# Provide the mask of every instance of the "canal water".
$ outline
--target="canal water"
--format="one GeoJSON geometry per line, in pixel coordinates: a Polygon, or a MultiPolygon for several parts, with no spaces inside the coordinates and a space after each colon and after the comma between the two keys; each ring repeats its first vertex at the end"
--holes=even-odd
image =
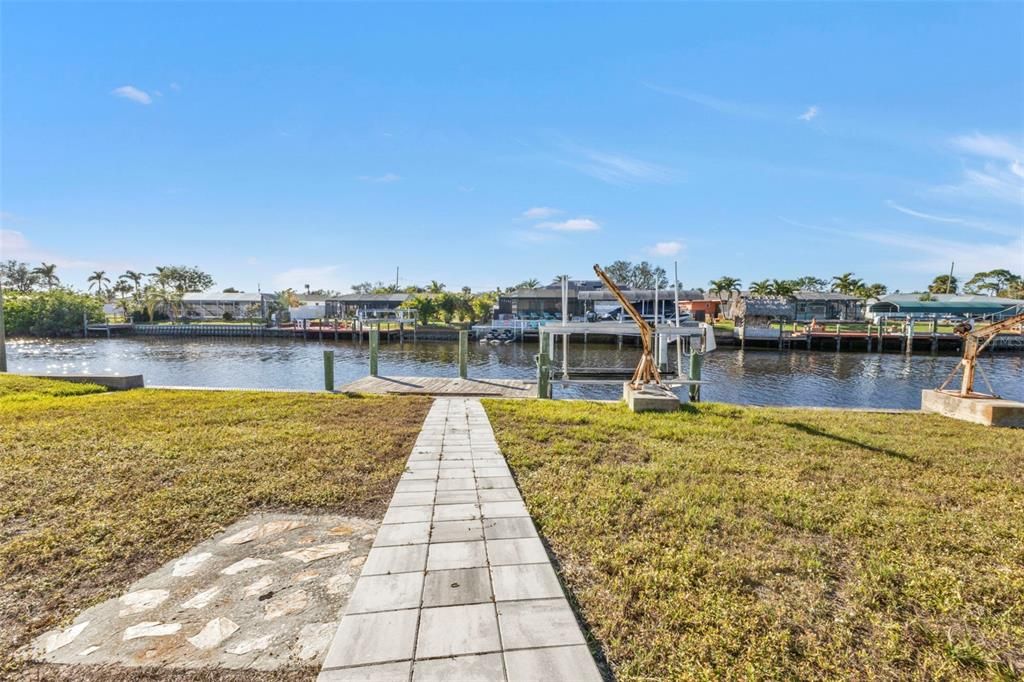
{"type": "MultiPolygon", "coordinates": [[[[322,350],[333,349],[336,357],[335,383],[337,387],[368,374],[369,352],[367,343],[301,341],[289,339],[133,337],[108,339],[36,340],[8,340],[9,369],[13,372],[143,374],[148,386],[171,386],[318,389],[323,387],[322,350]]],[[[742,404],[898,408],[918,408],[921,390],[938,386],[959,360],[958,356],[806,351],[745,350],[723,348],[705,356],[703,399],[742,404]]],[[[380,374],[395,376],[457,376],[457,343],[421,341],[417,343],[381,343],[380,374]]],[[[538,351],[535,343],[497,345],[470,343],[469,372],[471,377],[535,379],[534,354],[538,351]]],[[[1017,354],[986,354],[980,363],[997,393],[1009,399],[1024,400],[1024,356],[1017,354]]],[[[634,367],[639,353],[636,347],[577,343],[570,345],[569,367],[634,367]]],[[[555,397],[620,398],[620,386],[562,386],[555,384],[555,397]]]]}

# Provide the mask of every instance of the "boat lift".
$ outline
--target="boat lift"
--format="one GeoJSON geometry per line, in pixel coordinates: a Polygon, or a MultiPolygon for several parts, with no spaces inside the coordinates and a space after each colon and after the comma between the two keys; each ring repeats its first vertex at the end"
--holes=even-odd
{"type": "Polygon", "coordinates": [[[652,384],[669,388],[689,386],[690,400],[698,402],[700,395],[702,355],[715,349],[714,331],[711,325],[701,322],[681,322],[677,313],[675,324],[652,325],[641,317],[599,266],[594,265],[594,270],[634,320],[637,325],[624,327],[621,323],[569,323],[567,311],[568,279],[562,278],[563,318],[561,323],[545,324],[539,328],[540,352],[537,356],[539,397],[550,397],[551,381],[562,385],[579,384],[620,384],[626,380],[634,387],[652,384]],[[568,363],[568,348],[571,334],[605,334],[611,336],[639,336],[642,343],[642,354],[637,369],[600,367],[570,367],[568,363]],[[669,365],[669,345],[674,341],[676,345],[676,376],[663,376],[669,365]],[[561,367],[556,366],[558,337],[561,337],[561,367]],[[684,357],[689,358],[689,374],[684,377],[682,370],[684,357]]]}

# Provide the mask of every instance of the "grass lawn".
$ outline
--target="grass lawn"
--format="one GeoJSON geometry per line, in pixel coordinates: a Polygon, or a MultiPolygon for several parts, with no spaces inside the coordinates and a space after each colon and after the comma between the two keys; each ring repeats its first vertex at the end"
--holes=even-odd
{"type": "Polygon", "coordinates": [[[1024,674],[1024,431],[986,428],[931,415],[751,408],[707,404],[671,415],[632,415],[622,406],[571,402],[490,400],[485,407],[534,518],[556,554],[582,614],[620,679],[969,679],[1014,678],[1024,674]]]}
{"type": "Polygon", "coordinates": [[[370,517],[381,516],[429,407],[428,398],[350,397],[320,394],[140,390],[96,395],[65,395],[98,390],[94,387],[0,375],[0,677],[24,671],[11,654],[33,636],[67,621],[84,608],[122,592],[126,586],[247,513],[257,509],[316,510],[370,517]]]}

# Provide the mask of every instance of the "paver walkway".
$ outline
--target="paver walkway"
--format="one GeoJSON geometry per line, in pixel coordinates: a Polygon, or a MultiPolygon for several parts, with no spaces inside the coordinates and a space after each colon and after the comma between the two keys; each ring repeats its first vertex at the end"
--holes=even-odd
{"type": "Polygon", "coordinates": [[[323,665],[319,681],[361,680],[558,681],[600,681],[601,676],[500,450],[481,404],[475,399],[437,399],[430,410],[386,514],[323,665]]]}

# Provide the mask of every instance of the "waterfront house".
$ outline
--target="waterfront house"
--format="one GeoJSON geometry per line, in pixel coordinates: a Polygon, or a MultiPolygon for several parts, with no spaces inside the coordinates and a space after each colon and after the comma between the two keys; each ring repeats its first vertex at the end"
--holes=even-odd
{"type": "Polygon", "coordinates": [[[342,319],[357,318],[363,319],[372,318],[395,318],[401,315],[400,308],[412,295],[405,293],[381,294],[369,294],[354,293],[329,298],[324,301],[324,316],[328,318],[338,318],[342,319]]]}
{"type": "MultiPolygon", "coordinates": [[[[498,296],[497,316],[509,316],[523,320],[562,320],[562,283],[556,282],[547,286],[510,291],[498,296]]],[[[579,319],[607,316],[622,317],[619,302],[600,280],[569,280],[567,305],[570,318],[579,319]]],[[[654,302],[657,297],[661,317],[668,319],[674,318],[675,290],[668,288],[657,290],[623,288],[622,293],[638,310],[642,315],[653,316],[655,309],[654,302]]],[[[704,298],[700,291],[691,290],[679,290],[680,301],[704,298]]]]}
{"type": "Polygon", "coordinates": [[[920,318],[970,318],[986,316],[1009,317],[1024,309],[1024,299],[1013,299],[981,295],[908,293],[888,295],[869,305],[867,315],[872,320],[887,316],[908,316],[920,318]]]}
{"type": "Polygon", "coordinates": [[[187,319],[200,320],[262,318],[267,315],[267,307],[275,298],[273,293],[225,292],[184,293],[182,300],[182,316],[187,319]]]}
{"type": "Polygon", "coordinates": [[[799,290],[789,297],[760,297],[744,292],[730,300],[727,315],[736,321],[738,326],[766,326],[773,322],[783,322],[819,320],[863,320],[863,301],[857,297],[840,293],[799,290]]]}

